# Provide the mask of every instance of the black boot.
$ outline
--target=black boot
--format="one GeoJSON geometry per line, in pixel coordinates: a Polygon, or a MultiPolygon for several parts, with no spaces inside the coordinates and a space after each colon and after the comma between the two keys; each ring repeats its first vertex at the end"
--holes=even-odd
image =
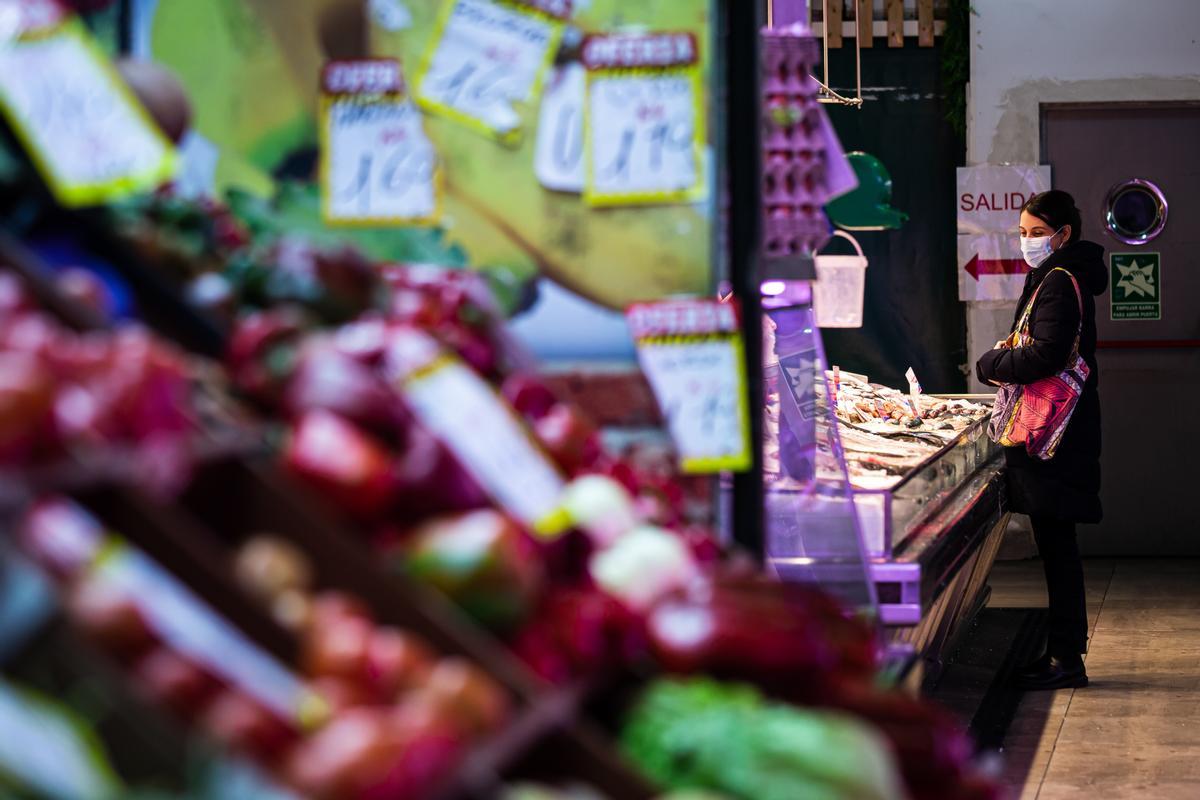
{"type": "Polygon", "coordinates": [[[1048,652],[1043,652],[1043,654],[1034,660],[1019,666],[1014,670],[1013,676],[1015,680],[1021,680],[1035,677],[1043,672],[1048,668],[1050,660],[1050,656],[1048,652]]]}
{"type": "Polygon", "coordinates": [[[1079,654],[1067,657],[1050,656],[1047,660],[1044,668],[1037,672],[1025,675],[1018,675],[1017,682],[1018,687],[1029,691],[1087,687],[1088,683],[1084,662],[1079,654]]]}

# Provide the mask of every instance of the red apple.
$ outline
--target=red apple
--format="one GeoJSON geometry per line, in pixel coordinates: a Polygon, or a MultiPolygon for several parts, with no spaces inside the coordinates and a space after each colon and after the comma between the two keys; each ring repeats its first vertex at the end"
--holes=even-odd
{"type": "Polygon", "coordinates": [[[310,621],[314,627],[329,627],[347,619],[357,619],[371,622],[371,615],[366,605],[359,599],[344,593],[333,591],[327,591],[319,594],[313,599],[310,621]]]}
{"type": "Polygon", "coordinates": [[[200,726],[219,742],[233,750],[248,754],[268,764],[274,763],[295,739],[297,734],[294,728],[258,702],[240,691],[229,689],[218,693],[204,709],[200,719],[200,726]]]}
{"type": "Polygon", "coordinates": [[[368,791],[384,782],[403,756],[405,741],[387,709],[355,708],[342,713],[293,749],[283,767],[287,782],[304,796],[316,800],[358,800],[368,791]]]}
{"type": "Polygon", "coordinates": [[[522,527],[506,515],[492,509],[480,509],[464,513],[433,518],[412,532],[412,542],[403,560],[406,571],[449,597],[468,614],[491,629],[507,629],[523,621],[543,584],[543,568],[535,547],[522,527]]]}
{"type": "Polygon", "coordinates": [[[372,623],[362,619],[352,617],[343,619],[333,624],[323,625],[316,622],[306,638],[303,657],[304,670],[307,675],[315,677],[330,676],[363,683],[367,674],[368,650],[374,630],[372,623]]]}
{"type": "Polygon", "coordinates": [[[12,315],[33,310],[34,306],[33,301],[20,278],[10,272],[0,272],[0,319],[6,318],[12,315]]]}
{"type": "Polygon", "coordinates": [[[187,658],[165,647],[157,647],[145,654],[133,667],[133,679],[150,697],[186,719],[190,718],[220,689],[220,683],[213,675],[187,658]]]}
{"type": "Polygon", "coordinates": [[[429,676],[434,663],[434,655],[427,645],[415,636],[393,628],[383,627],[373,631],[368,642],[365,666],[366,685],[381,699],[394,700],[401,692],[412,689],[423,684],[429,676]]]}
{"type": "Polygon", "coordinates": [[[537,376],[525,374],[516,374],[505,380],[501,388],[502,395],[517,412],[531,422],[542,418],[558,403],[558,399],[546,384],[537,376]]]}
{"type": "Polygon", "coordinates": [[[138,606],[123,590],[95,578],[86,578],[75,585],[67,599],[67,606],[70,617],[86,636],[108,652],[120,658],[135,658],[155,643],[155,636],[138,606]]]}
{"type": "Polygon", "coordinates": [[[344,510],[357,518],[378,518],[397,503],[398,491],[396,470],[389,454],[380,443],[352,423],[328,411],[318,410],[305,413],[299,420],[285,448],[284,461],[292,472],[319,490],[344,510]]]}
{"type": "Polygon", "coordinates": [[[33,455],[41,440],[49,431],[56,387],[52,376],[41,360],[34,355],[20,352],[2,352],[0,356],[0,463],[22,463],[33,455]]]}
{"type": "Polygon", "coordinates": [[[465,733],[450,721],[428,712],[428,708],[413,710],[412,705],[406,705],[393,715],[392,722],[403,744],[403,755],[384,778],[363,793],[362,800],[390,800],[394,798],[424,797],[445,781],[463,755],[465,742],[465,733]]]}
{"type": "Polygon", "coordinates": [[[334,676],[328,676],[315,677],[309,681],[309,687],[328,704],[331,715],[335,717],[350,709],[368,706],[379,705],[378,700],[361,683],[334,676]]]}
{"type": "Polygon", "coordinates": [[[394,496],[398,514],[406,521],[418,520],[434,514],[483,508],[490,504],[488,497],[445,445],[426,429],[414,424],[408,432],[408,439],[395,464],[397,485],[394,496]]]}
{"type": "Polygon", "coordinates": [[[283,400],[284,411],[295,419],[310,411],[323,410],[334,413],[357,425],[395,441],[402,441],[411,417],[401,397],[387,387],[371,369],[349,355],[324,344],[305,346],[286,387],[283,400]]]}
{"type": "Polygon", "coordinates": [[[560,403],[552,407],[548,412],[533,423],[534,431],[545,449],[558,465],[569,474],[574,475],[597,462],[603,453],[598,433],[594,425],[572,406],[560,403]]]}
{"type": "Polygon", "coordinates": [[[452,721],[462,730],[469,733],[480,734],[495,730],[503,723],[509,712],[510,703],[504,692],[489,676],[477,667],[460,658],[445,658],[435,666],[426,683],[415,692],[410,699],[413,704],[430,703],[435,712],[452,721]]]}
{"type": "Polygon", "coordinates": [[[270,311],[253,313],[241,319],[235,327],[228,346],[227,363],[234,381],[239,389],[259,401],[272,403],[277,401],[291,366],[290,359],[285,357],[306,326],[304,316],[293,308],[283,308],[270,311]]]}

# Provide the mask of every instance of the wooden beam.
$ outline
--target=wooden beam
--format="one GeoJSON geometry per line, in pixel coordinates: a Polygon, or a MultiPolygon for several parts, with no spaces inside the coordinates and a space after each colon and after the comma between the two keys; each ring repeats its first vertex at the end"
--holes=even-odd
{"type": "Polygon", "coordinates": [[[857,25],[857,37],[859,46],[863,48],[873,47],[873,0],[857,0],[855,16],[857,25]]]}
{"type": "Polygon", "coordinates": [[[841,48],[842,42],[843,0],[828,0],[829,20],[823,22],[827,43],[830,48],[841,48]]]}
{"type": "Polygon", "coordinates": [[[904,44],[904,0],[887,0],[887,30],[888,46],[892,48],[902,48],[904,44]]]}
{"type": "Polygon", "coordinates": [[[934,25],[933,0],[918,0],[918,33],[919,45],[922,47],[934,47],[934,25]]]}
{"type": "MultiPolygon", "coordinates": [[[[918,35],[918,21],[914,18],[904,20],[903,33],[905,39],[916,39],[918,35]]],[[[875,38],[879,39],[888,37],[887,20],[879,19],[873,23],[873,33],[875,38]]],[[[855,37],[857,23],[852,19],[843,22],[842,38],[855,37]]],[[[944,35],[946,22],[935,18],[933,25],[934,37],[940,37],[944,35]]],[[[812,27],[815,36],[823,36],[824,28],[818,17],[812,27]]]]}

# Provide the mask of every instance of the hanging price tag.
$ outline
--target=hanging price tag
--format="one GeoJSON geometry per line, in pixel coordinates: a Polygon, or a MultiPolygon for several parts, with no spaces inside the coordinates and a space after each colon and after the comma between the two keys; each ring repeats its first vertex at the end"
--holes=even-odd
{"type": "Polygon", "coordinates": [[[370,225],[433,222],[438,215],[439,173],[437,154],[424,131],[421,115],[407,94],[399,62],[392,59],[332,62],[323,71],[321,111],[321,176],[324,219],[332,225],[370,225]]]}
{"type": "Polygon", "coordinates": [[[706,188],[703,171],[704,121],[696,39],[686,32],[646,35],[617,35],[588,37],[583,45],[583,61],[588,70],[585,112],[585,202],[597,206],[685,202],[701,198],[706,188]]]}
{"type": "MultiPolygon", "coordinates": [[[[176,153],[78,21],[71,18],[54,28],[33,30],[26,26],[51,19],[45,14],[25,17],[20,37],[0,42],[0,108],[59,203],[73,207],[103,203],[135,192],[153,189],[173,176],[176,153]]],[[[45,4],[31,3],[28,9],[48,8],[45,4]]],[[[0,3],[0,9],[12,7],[5,3],[0,3]]]]}
{"type": "Polygon", "coordinates": [[[683,472],[692,473],[745,470],[751,466],[750,430],[743,342],[739,331],[736,307],[732,304],[699,299],[632,305],[626,315],[636,343],[639,361],[659,404],[679,453],[683,472]]]}
{"type": "Polygon", "coordinates": [[[520,138],[521,117],[514,103],[530,103],[538,96],[544,76],[558,48],[566,20],[571,14],[571,0],[447,0],[417,81],[416,100],[422,107],[459,121],[482,132],[510,143],[520,138]]]}
{"type": "Polygon", "coordinates": [[[522,421],[489,384],[457,358],[442,354],[437,344],[431,340],[413,346],[413,351],[428,354],[414,357],[417,363],[407,374],[392,376],[402,388],[405,398],[421,422],[444,443],[478,483],[505,511],[534,529],[549,532],[556,521],[564,484],[562,476],[534,440],[522,421]]]}
{"type": "Polygon", "coordinates": [[[579,63],[572,63],[552,70],[544,92],[540,110],[534,159],[535,174],[545,188],[558,191],[580,193],[584,189],[585,177],[583,154],[584,130],[583,121],[586,71],[579,63]]]}

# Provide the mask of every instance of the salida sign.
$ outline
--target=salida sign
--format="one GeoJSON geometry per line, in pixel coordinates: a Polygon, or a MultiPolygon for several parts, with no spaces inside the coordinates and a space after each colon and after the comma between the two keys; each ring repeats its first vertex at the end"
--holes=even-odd
{"type": "Polygon", "coordinates": [[[1031,196],[1020,192],[999,193],[991,192],[977,194],[965,193],[961,195],[959,209],[965,212],[999,210],[1017,212],[1031,196]]]}
{"type": "Polygon", "coordinates": [[[1008,165],[1000,166],[987,165],[957,169],[958,199],[958,234],[971,234],[1017,232],[1019,209],[1032,195],[1050,188],[1050,167],[1033,165],[1008,165]]]}
{"type": "Polygon", "coordinates": [[[1020,252],[1018,232],[1020,207],[1033,195],[1050,188],[1050,167],[1033,165],[987,165],[958,169],[957,215],[958,233],[959,297],[965,301],[1001,301],[1017,299],[1021,292],[1027,267],[1020,252]]]}

